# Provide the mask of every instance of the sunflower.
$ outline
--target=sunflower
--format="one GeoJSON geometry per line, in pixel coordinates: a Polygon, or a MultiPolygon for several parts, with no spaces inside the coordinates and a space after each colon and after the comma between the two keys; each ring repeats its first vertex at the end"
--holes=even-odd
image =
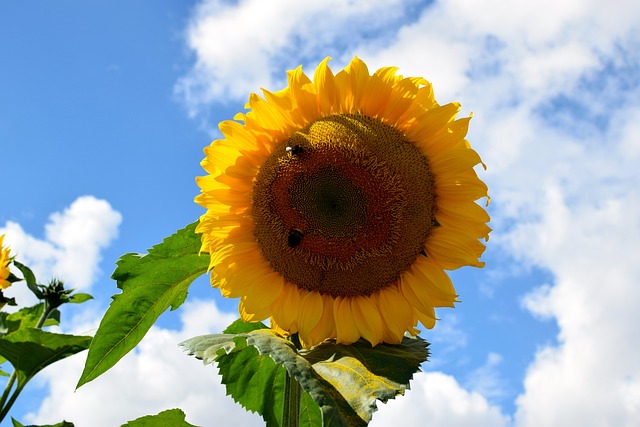
{"type": "Polygon", "coordinates": [[[455,119],[460,104],[439,105],[434,98],[431,84],[423,78],[403,78],[394,67],[381,68],[371,75],[363,61],[355,57],[345,69],[334,75],[328,66],[329,57],[319,64],[311,81],[299,68],[288,72],[288,86],[281,91],[250,95],[246,113],[241,113],[219,125],[223,137],[204,149],[206,157],[201,164],[207,174],[196,179],[202,193],[194,200],[207,210],[195,231],[201,233],[202,251],[210,254],[211,283],[226,297],[240,298],[239,309],[242,320],[252,322],[270,318],[272,327],[285,335],[297,332],[304,347],[314,346],[329,338],[348,345],[362,337],[374,345],[382,342],[399,343],[406,331],[416,335],[418,322],[431,329],[436,322],[435,307],[453,307],[458,296],[446,271],[467,265],[483,267],[479,259],[485,248],[480,239],[489,239],[488,214],[475,200],[488,196],[486,187],[473,169],[482,160],[465,139],[470,118],[455,119]]]}
{"type": "Polygon", "coordinates": [[[9,287],[12,283],[7,280],[10,274],[9,266],[10,260],[10,251],[8,247],[5,248],[3,243],[5,235],[0,235],[0,291],[9,287]]]}

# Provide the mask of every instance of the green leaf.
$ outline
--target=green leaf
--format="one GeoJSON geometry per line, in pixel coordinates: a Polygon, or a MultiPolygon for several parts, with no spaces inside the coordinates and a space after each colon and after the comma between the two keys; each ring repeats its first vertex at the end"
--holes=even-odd
{"type": "Polygon", "coordinates": [[[186,417],[183,411],[179,409],[172,409],[161,412],[156,415],[150,415],[141,417],[122,425],[121,427],[156,427],[160,426],[165,427],[197,427],[185,421],[186,417]]]}
{"type": "Polygon", "coordinates": [[[22,272],[24,280],[26,281],[28,287],[35,295],[39,299],[43,299],[43,294],[39,288],[34,274],[30,268],[23,264],[13,259],[13,264],[22,272]]]}
{"type": "Polygon", "coordinates": [[[48,332],[33,328],[19,330],[0,338],[0,354],[12,364],[17,374],[19,386],[27,383],[34,375],[47,366],[55,362],[82,351],[88,348],[92,337],[60,334],[48,332]]]}
{"type": "Polygon", "coordinates": [[[404,337],[400,345],[381,344],[373,347],[364,339],[350,345],[337,345],[327,341],[303,355],[313,365],[313,369],[342,395],[361,418],[368,423],[376,409],[376,399],[384,402],[404,394],[414,373],[418,372],[421,363],[427,360],[428,354],[428,343],[419,337],[412,338],[404,337]]]}
{"type": "Polygon", "coordinates": [[[39,426],[33,425],[25,426],[16,420],[12,418],[13,426],[14,427],[74,427],[74,424],[66,421],[62,421],[62,422],[52,425],[51,424],[47,425],[37,425],[39,426]]]}
{"type": "Polygon", "coordinates": [[[428,357],[428,343],[420,338],[405,337],[400,345],[390,345],[382,344],[372,348],[368,342],[361,340],[351,345],[337,345],[329,341],[310,350],[298,351],[291,342],[275,334],[272,330],[262,328],[244,333],[207,335],[190,339],[180,344],[191,354],[203,360],[205,364],[217,362],[228,393],[243,406],[262,415],[268,425],[280,425],[282,417],[282,406],[284,379],[280,373],[283,368],[299,383],[302,389],[300,416],[302,425],[316,426],[321,418],[324,426],[365,426],[371,419],[378,399],[385,402],[404,392],[408,388],[410,379],[428,357]]]}
{"type": "Polygon", "coordinates": [[[322,414],[318,405],[311,396],[310,394],[305,391],[302,391],[300,399],[300,404],[299,423],[301,427],[316,427],[322,425],[322,414]]]}
{"type": "Polygon", "coordinates": [[[68,302],[71,303],[82,303],[87,301],[93,299],[93,296],[89,294],[85,293],[75,293],[77,294],[72,294],[68,302]]]}
{"type": "Polygon", "coordinates": [[[209,263],[209,254],[199,255],[201,245],[200,236],[195,233],[196,222],[179,231],[151,249],[147,255],[129,253],[121,257],[112,276],[117,281],[117,285],[123,292],[113,296],[113,300],[102,320],[91,345],[84,369],[77,387],[91,381],[112,367],[126,354],[138,344],[160,315],[170,307],[173,311],[185,301],[189,285],[198,277],[207,271],[209,263]]]}
{"type": "Polygon", "coordinates": [[[241,319],[237,319],[223,331],[223,334],[234,334],[245,333],[260,329],[268,329],[268,327],[261,322],[245,322],[241,319]]]}
{"type": "MultiPolygon", "coordinates": [[[[35,327],[43,312],[44,308],[44,303],[40,303],[30,307],[25,307],[12,314],[0,313],[0,337],[20,329],[31,328],[35,327]]],[[[53,310],[50,314],[43,326],[59,325],[60,312],[57,310],[53,310]]]]}
{"type": "MultiPolygon", "coordinates": [[[[303,391],[309,394],[323,412],[322,418],[333,422],[324,425],[349,426],[360,426],[365,424],[339,395],[330,389],[323,391],[323,382],[313,370],[310,363],[300,356],[291,342],[277,335],[270,329],[258,329],[247,333],[207,335],[190,339],[180,344],[192,355],[203,360],[205,364],[217,361],[222,375],[222,381],[227,387],[227,392],[239,403],[246,408],[262,415],[268,425],[281,425],[284,394],[284,381],[283,368],[298,381],[303,391]]],[[[305,403],[309,404],[309,399],[301,398],[305,403]]]]}
{"type": "Polygon", "coordinates": [[[281,426],[284,400],[284,392],[286,372],[282,366],[277,364],[268,356],[261,356],[254,347],[249,346],[240,351],[233,352],[219,359],[218,364],[219,372],[222,377],[222,383],[226,386],[227,394],[231,395],[235,401],[252,412],[256,412],[262,416],[268,426],[281,426]],[[240,366],[244,367],[238,370],[240,366]]]}

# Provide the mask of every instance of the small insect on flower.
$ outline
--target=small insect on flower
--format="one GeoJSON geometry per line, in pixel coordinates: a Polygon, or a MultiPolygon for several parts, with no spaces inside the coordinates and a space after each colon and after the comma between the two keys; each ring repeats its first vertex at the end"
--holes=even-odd
{"type": "Polygon", "coordinates": [[[289,233],[288,238],[288,243],[289,247],[294,248],[298,246],[301,242],[304,236],[303,232],[300,230],[296,228],[292,228],[289,233]]]}
{"type": "Polygon", "coordinates": [[[304,148],[298,145],[293,145],[295,146],[287,146],[285,149],[287,152],[292,154],[293,155],[300,155],[304,150],[304,148]]]}

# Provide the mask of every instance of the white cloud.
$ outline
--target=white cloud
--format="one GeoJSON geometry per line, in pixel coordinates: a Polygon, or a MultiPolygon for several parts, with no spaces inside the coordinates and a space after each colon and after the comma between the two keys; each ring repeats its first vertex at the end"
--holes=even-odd
{"type": "Polygon", "coordinates": [[[630,399],[640,388],[640,350],[637,345],[640,335],[637,326],[640,322],[640,314],[637,309],[640,293],[637,283],[640,269],[632,254],[640,253],[640,193],[637,188],[624,197],[614,197],[589,205],[568,206],[559,189],[551,187],[547,200],[542,201],[546,213],[540,222],[523,225],[515,229],[512,239],[514,250],[551,269],[557,278],[554,285],[535,292],[525,300],[534,313],[555,318],[560,328],[559,345],[540,350],[527,374],[524,393],[518,398],[517,425],[551,426],[556,425],[638,425],[640,413],[637,403],[630,399]],[[523,241],[529,242],[526,248],[520,246],[523,241]]]}
{"type": "Polygon", "coordinates": [[[440,373],[417,373],[411,383],[411,390],[407,391],[405,395],[389,401],[385,404],[378,404],[379,410],[374,415],[371,426],[382,426],[401,425],[409,427],[413,426],[448,427],[478,427],[482,426],[491,427],[508,426],[509,418],[502,414],[499,408],[490,404],[482,395],[476,392],[470,392],[461,387],[454,377],[440,373]]]}
{"type": "MultiPolygon", "coordinates": [[[[51,214],[45,228],[44,239],[40,239],[27,232],[17,222],[9,221],[0,229],[0,234],[7,234],[5,241],[10,247],[17,260],[31,268],[40,283],[46,283],[53,278],[58,278],[64,282],[67,288],[82,290],[88,290],[99,271],[100,252],[110,244],[118,235],[118,228],[122,218],[121,214],[112,208],[108,202],[91,196],[81,196],[62,212],[55,212],[51,214]]],[[[6,295],[25,297],[28,301],[32,296],[24,286],[13,286],[6,291],[6,295]]]]}
{"type": "MultiPolygon", "coordinates": [[[[482,177],[487,180],[493,197],[494,227],[491,244],[502,246],[517,262],[550,270],[553,280],[523,299],[523,306],[540,318],[555,319],[559,328],[558,344],[540,349],[528,370],[513,422],[520,426],[591,425],[640,425],[640,362],[638,346],[640,315],[634,304],[640,299],[640,289],[635,285],[640,272],[635,254],[640,253],[640,178],[636,170],[640,155],[640,89],[636,83],[640,65],[640,3],[632,1],[515,1],[511,2],[454,0],[427,5],[411,22],[376,27],[384,34],[365,39],[357,36],[339,45],[335,70],[354,54],[363,57],[372,69],[385,65],[398,65],[404,75],[422,75],[432,80],[439,102],[460,100],[467,111],[474,111],[470,139],[490,168],[482,177]]],[[[210,102],[214,93],[244,98],[258,86],[278,89],[284,72],[273,65],[284,62],[278,49],[323,27],[316,17],[330,11],[332,4],[297,9],[281,19],[269,20],[269,24],[284,30],[271,34],[262,26],[233,39],[245,41],[261,35],[269,46],[248,51],[219,42],[213,55],[203,48],[222,36],[206,36],[191,45],[199,59],[193,73],[207,71],[212,84],[200,102],[210,102]],[[221,73],[203,66],[206,61],[222,61],[228,57],[229,69],[221,73]],[[243,61],[252,62],[260,68],[245,74],[243,61]],[[314,19],[296,21],[296,12],[314,19]],[[304,31],[296,26],[304,21],[304,31]]],[[[441,402],[416,416],[441,412],[451,417],[455,400],[476,402],[476,412],[489,416],[498,424],[507,420],[478,393],[463,390],[452,377],[434,373],[419,377],[434,380],[430,391],[418,386],[397,402],[413,402],[419,409],[426,392],[441,393],[425,402],[441,402]]],[[[204,34],[215,34],[213,23],[229,16],[202,9],[192,25],[204,34]]],[[[391,422],[418,422],[410,405],[401,403],[391,422]]],[[[354,16],[369,17],[368,12],[345,14],[351,34],[366,32],[354,16]]],[[[252,3],[248,1],[226,8],[234,13],[251,13],[252,3]]],[[[313,57],[302,54],[286,66],[290,67],[313,57]]],[[[326,46],[324,39],[308,43],[315,48],[326,46]]],[[[375,420],[386,420],[383,410],[375,420]]]]}
{"type": "Polygon", "coordinates": [[[196,53],[196,62],[192,70],[176,84],[176,92],[185,102],[190,112],[194,114],[209,103],[224,99],[247,100],[249,92],[256,92],[260,86],[273,90],[278,90],[286,85],[286,76],[282,71],[282,61],[289,69],[297,66],[300,61],[311,60],[314,66],[324,57],[340,50],[340,46],[350,45],[378,33],[399,21],[415,1],[403,2],[399,0],[350,1],[332,0],[321,2],[304,2],[293,0],[266,2],[259,0],[247,0],[231,3],[214,0],[205,0],[196,9],[186,35],[188,45],[196,53]],[[354,26],[366,31],[354,32],[354,26]]]}
{"type": "Polygon", "coordinates": [[[38,424],[55,423],[65,418],[79,427],[112,427],[145,415],[155,414],[167,409],[180,408],[186,413],[188,422],[198,425],[260,426],[264,424],[260,417],[246,412],[228,397],[215,368],[189,356],[178,347],[178,343],[187,338],[208,333],[218,333],[234,320],[238,315],[221,312],[213,301],[192,300],[186,302],[180,309],[180,330],[170,330],[154,326],[136,348],[104,375],[74,391],[75,385],[82,371],[86,353],[69,358],[44,371],[39,379],[49,386],[50,392],[41,404],[37,413],[25,416],[28,422],[38,424]]]}

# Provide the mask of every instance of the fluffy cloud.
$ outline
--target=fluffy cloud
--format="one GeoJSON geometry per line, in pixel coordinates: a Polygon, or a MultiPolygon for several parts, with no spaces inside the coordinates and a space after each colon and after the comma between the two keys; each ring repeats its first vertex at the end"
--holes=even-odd
{"type": "MultiPolygon", "coordinates": [[[[170,408],[180,408],[187,414],[187,421],[193,424],[205,426],[218,424],[240,426],[260,426],[264,424],[259,416],[245,412],[228,397],[214,367],[204,366],[201,361],[189,356],[177,346],[178,342],[193,336],[219,332],[236,319],[237,315],[221,312],[212,301],[193,300],[187,302],[179,309],[181,322],[179,330],[170,330],[154,326],[136,348],[119,362],[116,366],[99,378],[75,391],[75,384],[82,371],[86,353],[69,358],[42,372],[40,380],[49,385],[50,394],[42,403],[37,413],[26,415],[27,422],[38,424],[54,423],[63,419],[72,420],[77,427],[112,427],[145,415],[154,414],[170,408]]],[[[94,324],[99,321],[94,314],[94,324]]]]}
{"type": "MultiPolygon", "coordinates": [[[[30,267],[42,283],[46,283],[50,279],[56,277],[62,279],[67,286],[82,290],[88,290],[99,270],[100,252],[110,244],[118,235],[118,228],[122,218],[121,214],[112,208],[108,202],[91,196],[84,196],[77,199],[61,212],[54,212],[45,226],[44,240],[37,238],[27,232],[17,223],[9,221],[0,229],[0,234],[6,233],[6,243],[10,245],[13,253],[17,255],[17,260],[30,267]]],[[[31,294],[22,287],[15,286],[6,291],[8,295],[30,298],[31,294]]]]}
{"type": "Polygon", "coordinates": [[[636,395],[640,387],[640,351],[638,347],[640,315],[636,306],[640,296],[637,284],[640,268],[629,256],[640,252],[640,192],[634,190],[627,196],[600,201],[594,205],[568,206],[560,189],[551,187],[543,203],[546,213],[541,222],[519,226],[512,237],[514,249],[536,259],[538,263],[549,267],[556,275],[555,283],[529,295],[523,302],[532,312],[543,317],[553,317],[560,327],[559,346],[541,348],[529,369],[525,382],[525,391],[519,398],[516,419],[520,425],[550,426],[555,425],[636,425],[640,419],[640,407],[636,395]],[[526,249],[521,247],[526,238],[530,243],[526,249]]]}
{"type": "Polygon", "coordinates": [[[404,426],[421,426],[428,425],[434,427],[478,427],[482,426],[491,427],[507,426],[509,422],[508,417],[504,416],[496,406],[492,406],[480,393],[467,391],[459,385],[454,377],[440,373],[418,373],[411,382],[411,390],[404,396],[390,401],[386,404],[378,404],[379,412],[375,413],[370,426],[385,426],[396,425],[400,423],[404,426]]]}
{"type": "Polygon", "coordinates": [[[188,45],[196,53],[196,63],[192,70],[177,83],[176,92],[185,102],[190,112],[194,114],[212,102],[218,102],[222,99],[247,99],[248,93],[262,86],[272,89],[277,89],[286,85],[286,76],[281,72],[283,62],[290,68],[297,66],[300,59],[309,59],[313,62],[346,46],[384,32],[391,24],[400,22],[417,1],[383,0],[346,2],[338,0],[319,2],[303,2],[295,0],[286,0],[275,2],[265,2],[258,0],[243,0],[239,2],[226,2],[215,0],[205,0],[197,7],[187,32],[188,45]],[[366,31],[353,31],[354,25],[366,31]]]}

